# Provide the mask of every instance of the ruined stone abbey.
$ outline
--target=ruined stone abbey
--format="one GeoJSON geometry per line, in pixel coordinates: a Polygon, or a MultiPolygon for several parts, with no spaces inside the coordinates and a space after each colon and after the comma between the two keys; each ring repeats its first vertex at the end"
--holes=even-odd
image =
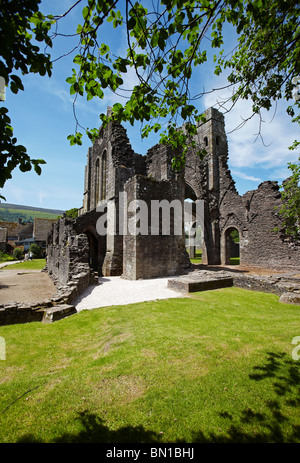
{"type": "MultiPolygon", "coordinates": [[[[204,212],[202,254],[202,264],[215,265],[228,265],[232,256],[232,231],[237,231],[239,238],[238,253],[242,266],[294,269],[300,266],[300,246],[285,239],[283,235],[273,230],[282,226],[276,208],[281,202],[281,196],[277,182],[265,181],[256,189],[241,196],[237,191],[228,166],[228,148],[223,115],[212,107],[205,112],[206,122],[199,125],[195,139],[197,146],[206,150],[207,154],[201,159],[192,147],[188,151],[185,167],[181,172],[174,172],[171,163],[174,153],[168,145],[155,145],[144,156],[134,152],[127,137],[126,130],[114,121],[99,129],[99,138],[88,151],[85,172],[85,182],[82,208],[77,219],[61,218],[54,224],[48,237],[47,270],[58,284],[65,285],[81,281],[83,288],[99,275],[108,276],[120,275],[129,279],[142,279],[183,274],[190,265],[189,256],[186,249],[184,219],[181,234],[175,233],[164,234],[160,223],[158,234],[138,234],[122,233],[121,224],[129,220],[133,212],[120,202],[120,198],[126,197],[126,203],[143,201],[147,204],[155,200],[179,201],[183,204],[186,199],[190,201],[203,200],[204,212]],[[97,221],[106,213],[107,220],[107,235],[100,235],[97,230],[97,221]],[[108,203],[110,208],[104,209],[108,203]],[[114,232],[110,232],[112,224],[114,232]]],[[[171,210],[171,225],[175,220],[171,210]]]]}

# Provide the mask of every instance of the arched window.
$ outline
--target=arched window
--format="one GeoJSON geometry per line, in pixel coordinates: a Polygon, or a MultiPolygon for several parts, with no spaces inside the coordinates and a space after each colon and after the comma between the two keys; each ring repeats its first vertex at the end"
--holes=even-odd
{"type": "Polygon", "coordinates": [[[226,264],[229,265],[239,265],[240,261],[240,238],[239,233],[237,229],[233,227],[231,227],[226,230],[225,235],[225,254],[226,264]]]}
{"type": "Polygon", "coordinates": [[[106,171],[107,157],[106,152],[105,150],[102,156],[101,169],[101,200],[105,200],[106,198],[106,171]]]}
{"type": "Polygon", "coordinates": [[[97,158],[95,168],[95,207],[96,207],[99,201],[99,194],[100,176],[100,163],[99,158],[97,158]]]}

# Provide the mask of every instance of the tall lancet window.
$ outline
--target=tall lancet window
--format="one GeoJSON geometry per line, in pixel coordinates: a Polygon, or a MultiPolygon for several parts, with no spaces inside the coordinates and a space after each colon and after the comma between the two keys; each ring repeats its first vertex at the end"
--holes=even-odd
{"type": "Polygon", "coordinates": [[[100,162],[98,157],[96,162],[95,169],[95,207],[96,207],[99,201],[99,196],[100,190],[99,185],[100,187],[100,162]]]}
{"type": "Polygon", "coordinates": [[[106,152],[105,150],[102,156],[101,171],[101,200],[105,200],[106,198],[106,175],[107,177],[106,171],[107,157],[106,152]]]}

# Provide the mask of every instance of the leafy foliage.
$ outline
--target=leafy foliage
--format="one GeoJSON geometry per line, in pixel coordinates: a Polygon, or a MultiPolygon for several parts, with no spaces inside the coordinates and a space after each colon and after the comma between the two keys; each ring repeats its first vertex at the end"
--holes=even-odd
{"type": "Polygon", "coordinates": [[[13,252],[13,258],[17,260],[22,260],[24,256],[23,255],[23,251],[19,248],[15,248],[13,252]]]}
{"type": "Polygon", "coordinates": [[[10,255],[2,251],[0,251],[0,263],[6,262],[7,261],[11,261],[15,259],[10,255]]]}
{"type": "MultiPolygon", "coordinates": [[[[207,38],[212,49],[219,49],[219,54],[214,57],[216,75],[220,74],[227,68],[231,69],[228,86],[235,86],[232,98],[232,105],[240,98],[252,99],[254,113],[259,113],[262,108],[270,109],[272,100],[291,98],[294,86],[293,78],[300,73],[299,53],[300,49],[299,2],[280,0],[257,0],[253,1],[231,0],[220,1],[212,0],[186,2],[182,0],[163,0],[157,5],[145,3],[125,1],[125,12],[118,8],[120,2],[89,0],[83,11],[83,23],[76,29],[80,35],[81,47],[73,62],[80,68],[66,80],[70,85],[70,93],[85,96],[89,100],[95,97],[103,98],[107,87],[115,92],[121,90],[125,76],[130,68],[134,69],[138,80],[126,102],[113,104],[111,115],[100,115],[102,122],[106,125],[111,120],[134,123],[138,121],[143,124],[142,136],[147,137],[151,131],[161,132],[161,142],[171,144],[179,153],[174,162],[174,167],[180,168],[184,162],[186,147],[194,143],[190,136],[195,134],[197,124],[206,122],[195,106],[195,100],[205,94],[191,95],[189,83],[195,69],[207,61],[207,38]],[[100,29],[105,20],[115,28],[124,28],[127,38],[127,53],[123,56],[116,56],[111,52],[108,44],[100,43],[100,29]],[[223,58],[224,46],[224,27],[228,23],[239,35],[238,47],[228,56],[223,58]],[[186,122],[184,130],[179,130],[177,122],[186,122]]],[[[71,144],[81,144],[81,133],[76,131],[75,135],[69,135],[71,144]]],[[[299,101],[288,109],[289,114],[294,117],[299,108],[299,101]]],[[[92,140],[97,137],[97,131],[86,130],[92,140]]]]}
{"type": "MultiPolygon", "coordinates": [[[[40,52],[39,46],[33,43],[33,39],[50,47],[52,43],[48,33],[52,24],[50,18],[45,18],[38,10],[39,0],[25,0],[21,2],[16,0],[0,0],[0,21],[1,25],[0,32],[0,75],[10,87],[11,91],[16,94],[24,89],[21,78],[15,72],[22,75],[30,73],[37,73],[43,76],[47,74],[51,76],[51,66],[50,55],[40,52]]],[[[10,117],[8,115],[8,109],[3,106],[0,110],[0,189],[4,186],[6,180],[10,178],[13,170],[18,166],[22,172],[30,171],[33,167],[37,174],[41,173],[40,165],[46,163],[41,159],[31,159],[25,147],[17,144],[17,139],[14,135],[10,117]]]]}
{"type": "MultiPolygon", "coordinates": [[[[127,122],[133,125],[137,122],[142,123],[142,137],[147,137],[151,132],[160,133],[160,143],[171,144],[176,154],[173,160],[173,168],[180,169],[185,161],[185,152],[188,146],[195,146],[196,126],[205,122],[205,118],[196,107],[197,100],[205,94],[205,90],[195,95],[190,88],[191,79],[198,67],[208,61],[209,53],[214,55],[214,73],[218,75],[230,69],[228,87],[232,87],[232,105],[240,98],[252,100],[254,113],[259,114],[262,108],[269,109],[273,100],[290,99],[296,86],[295,77],[300,75],[300,31],[299,16],[300,6],[298,0],[204,0],[200,1],[163,0],[159,2],[107,0],[77,0],[64,15],[44,17],[38,10],[39,0],[1,0],[0,63],[0,73],[15,93],[23,89],[22,81],[14,71],[20,71],[22,75],[31,72],[51,75],[51,63],[49,55],[40,52],[36,42],[52,47],[50,32],[53,23],[57,31],[59,21],[78,5],[82,6],[82,20],[74,32],[80,39],[74,59],[74,67],[67,81],[70,86],[70,94],[76,98],[85,96],[88,101],[97,98],[103,99],[109,90],[116,93],[127,91],[127,101],[113,104],[111,113],[99,115],[104,126],[110,121],[127,122]],[[109,43],[103,43],[103,24],[111,29],[111,33],[124,33],[127,40],[127,51],[122,55],[116,55],[110,48],[109,43]],[[230,26],[239,36],[237,47],[224,57],[224,27],[230,26]],[[138,80],[129,91],[123,88],[126,74],[133,69],[138,80]]],[[[1,155],[0,188],[11,175],[12,170],[17,166],[24,172],[34,168],[40,175],[42,159],[30,159],[25,147],[16,143],[7,109],[3,107],[0,111],[1,155]]],[[[288,114],[299,124],[300,98],[288,107],[288,114]]],[[[82,144],[82,135],[77,118],[75,133],[68,136],[71,145],[82,144]]],[[[86,129],[86,134],[93,141],[98,137],[98,128],[86,129]]],[[[205,150],[199,149],[199,155],[205,155],[205,150]]]]}
{"type": "Polygon", "coordinates": [[[66,211],[66,217],[73,218],[79,217],[78,216],[78,210],[77,208],[73,208],[71,209],[66,211]]]}

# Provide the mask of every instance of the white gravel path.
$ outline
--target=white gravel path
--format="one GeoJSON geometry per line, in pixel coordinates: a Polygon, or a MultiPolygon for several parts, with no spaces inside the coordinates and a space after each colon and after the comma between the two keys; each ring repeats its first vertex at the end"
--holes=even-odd
{"type": "Polygon", "coordinates": [[[124,305],[132,303],[147,301],[151,300],[184,297],[184,295],[167,287],[167,283],[170,277],[164,278],[159,278],[143,280],[129,280],[119,277],[101,277],[99,280],[99,285],[88,288],[74,304],[78,313],[79,311],[86,309],[91,309],[101,307],[117,305],[124,305]]]}

